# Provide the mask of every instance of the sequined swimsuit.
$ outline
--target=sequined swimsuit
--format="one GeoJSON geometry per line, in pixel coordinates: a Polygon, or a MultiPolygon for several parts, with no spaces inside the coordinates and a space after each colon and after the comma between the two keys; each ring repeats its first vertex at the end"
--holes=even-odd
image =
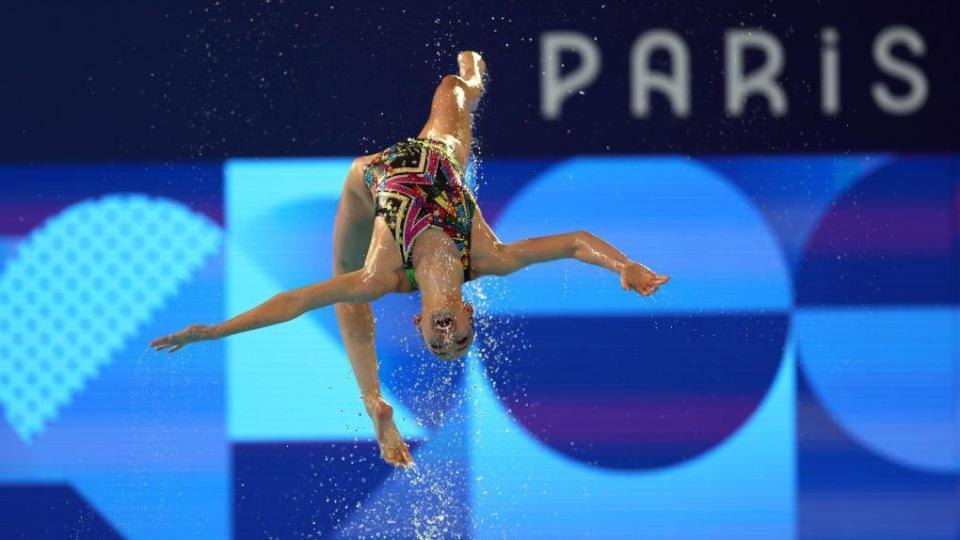
{"type": "Polygon", "coordinates": [[[470,280],[470,247],[472,219],[477,203],[464,181],[464,171],[447,144],[436,139],[418,138],[404,141],[388,148],[364,170],[364,182],[375,192],[376,216],[382,216],[400,249],[405,272],[413,288],[418,288],[411,259],[414,242],[422,232],[431,227],[441,230],[451,238],[459,252],[465,281],[470,280]]]}

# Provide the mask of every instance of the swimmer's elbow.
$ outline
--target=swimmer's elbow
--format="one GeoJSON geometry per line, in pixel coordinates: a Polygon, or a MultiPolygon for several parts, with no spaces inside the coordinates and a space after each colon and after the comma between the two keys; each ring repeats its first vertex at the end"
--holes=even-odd
{"type": "Polygon", "coordinates": [[[392,281],[382,275],[364,270],[354,273],[353,293],[351,301],[355,303],[364,303],[376,300],[386,295],[394,289],[392,281]]]}
{"type": "Polygon", "coordinates": [[[498,276],[506,276],[518,270],[524,266],[522,255],[518,250],[515,245],[496,242],[494,246],[495,257],[493,259],[496,263],[490,264],[487,273],[498,276]]]}
{"type": "Polygon", "coordinates": [[[595,237],[589,232],[585,230],[579,230],[568,234],[567,251],[564,255],[568,258],[576,258],[577,254],[589,246],[591,242],[595,237]]]}

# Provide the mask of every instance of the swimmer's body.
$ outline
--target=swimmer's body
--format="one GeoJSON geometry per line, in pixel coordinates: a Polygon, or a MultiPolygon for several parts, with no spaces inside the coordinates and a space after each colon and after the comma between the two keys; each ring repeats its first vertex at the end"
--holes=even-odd
{"type": "Polygon", "coordinates": [[[589,232],[580,231],[502,243],[484,219],[462,177],[472,142],[472,113],[484,90],[485,63],[479,54],[469,51],[458,54],[459,74],[445,76],[434,92],[429,119],[417,137],[378,154],[355,158],[346,179],[335,218],[333,279],[278,294],[266,302],[223,323],[212,325],[194,325],[150,342],[156,350],[177,351],[189,343],[214,339],[288,321],[314,309],[333,304],[344,343],[367,411],[373,420],[383,459],[394,466],[407,467],[414,461],[392,418],[392,408],[381,396],[374,340],[374,317],[369,303],[389,293],[408,293],[419,289],[423,306],[413,321],[430,352],[448,361],[462,356],[474,340],[473,306],[462,299],[461,287],[465,280],[489,275],[504,276],[532,264],[570,257],[618,273],[623,288],[651,296],[670,276],[657,274],[589,232]],[[410,217],[411,207],[418,209],[421,217],[410,217]]]}

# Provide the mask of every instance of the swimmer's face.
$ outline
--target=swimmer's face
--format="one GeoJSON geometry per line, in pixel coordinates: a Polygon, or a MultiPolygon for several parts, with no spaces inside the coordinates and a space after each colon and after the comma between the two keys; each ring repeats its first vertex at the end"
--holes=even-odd
{"type": "Polygon", "coordinates": [[[469,348],[474,338],[473,307],[470,303],[459,302],[449,309],[437,310],[430,313],[422,312],[414,316],[414,323],[421,335],[429,351],[439,358],[446,360],[452,360],[462,357],[469,348]]]}

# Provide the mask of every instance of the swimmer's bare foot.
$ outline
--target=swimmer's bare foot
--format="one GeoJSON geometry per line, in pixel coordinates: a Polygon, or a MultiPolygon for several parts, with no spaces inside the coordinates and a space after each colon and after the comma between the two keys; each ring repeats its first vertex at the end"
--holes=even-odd
{"type": "Polygon", "coordinates": [[[480,54],[474,51],[464,51],[459,53],[457,58],[459,67],[459,76],[467,82],[476,81],[481,84],[486,71],[486,64],[480,54]]]}
{"type": "Polygon", "coordinates": [[[407,445],[402,438],[393,420],[393,410],[391,406],[378,396],[364,399],[365,406],[374,423],[377,438],[380,448],[382,458],[391,465],[403,468],[411,466],[414,462],[407,445]]]}

